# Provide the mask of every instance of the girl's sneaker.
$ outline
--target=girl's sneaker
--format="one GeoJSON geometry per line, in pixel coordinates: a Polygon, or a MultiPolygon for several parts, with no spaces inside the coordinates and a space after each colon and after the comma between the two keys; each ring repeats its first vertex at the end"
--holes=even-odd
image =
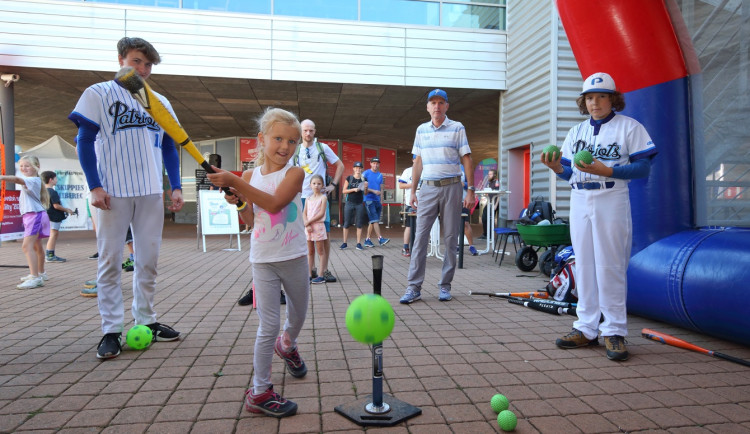
{"type": "Polygon", "coordinates": [[[313,284],[321,284],[326,282],[325,278],[321,276],[317,276],[319,277],[312,278],[310,282],[313,284]]]}
{"type": "Polygon", "coordinates": [[[44,279],[40,276],[32,276],[32,278],[25,280],[21,284],[17,285],[17,289],[31,289],[44,286],[44,279]]]}
{"type": "MultiPolygon", "coordinates": [[[[35,276],[30,274],[19,279],[23,282],[32,279],[38,276],[35,276]]],[[[48,281],[49,279],[48,274],[47,276],[46,272],[43,272],[38,275],[42,278],[43,281],[48,281]]]]}
{"type": "Polygon", "coordinates": [[[282,397],[273,391],[273,385],[263,393],[258,395],[252,394],[252,387],[245,392],[245,409],[250,412],[255,413],[263,413],[267,415],[279,418],[294,415],[297,410],[297,404],[282,397]]]}
{"type": "Polygon", "coordinates": [[[296,378],[301,378],[305,376],[307,372],[307,368],[305,363],[300,356],[296,346],[288,351],[283,351],[281,344],[281,335],[276,340],[274,348],[275,353],[286,363],[287,369],[292,376],[296,378]]]}

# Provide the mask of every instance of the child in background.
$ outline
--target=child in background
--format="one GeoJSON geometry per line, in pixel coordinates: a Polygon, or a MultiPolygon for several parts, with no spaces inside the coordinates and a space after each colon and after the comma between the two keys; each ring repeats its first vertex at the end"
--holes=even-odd
{"type": "Polygon", "coordinates": [[[9,181],[21,186],[20,201],[20,213],[23,219],[24,233],[22,249],[26,257],[30,272],[28,276],[22,278],[22,283],[17,285],[17,289],[30,289],[44,286],[44,281],[49,280],[44,270],[44,252],[41,239],[49,237],[50,224],[46,209],[49,204],[49,195],[47,190],[42,184],[42,180],[39,176],[39,159],[34,156],[22,156],[19,161],[19,169],[21,176],[4,175],[0,176],[0,181],[9,181]]]}
{"type": "MultiPolygon", "coordinates": [[[[230,187],[248,204],[241,212],[243,219],[249,221],[251,213],[248,209],[252,207],[254,225],[251,240],[250,257],[259,323],[254,350],[254,374],[251,387],[246,391],[245,406],[246,410],[279,418],[296,414],[297,404],[282,397],[272,389],[271,370],[274,351],[283,360],[292,377],[300,378],[306,375],[307,369],[297,350],[297,340],[305,320],[309,298],[309,275],[307,270],[307,253],[301,203],[301,192],[305,173],[302,168],[293,166],[290,162],[301,136],[300,123],[294,115],[282,109],[268,108],[261,118],[258,136],[259,151],[255,169],[245,171],[241,178],[227,171],[216,169],[217,173],[207,175],[211,182],[220,187],[230,187]],[[282,284],[286,291],[286,320],[280,337],[280,293],[282,284]]],[[[237,196],[225,196],[229,203],[237,203],[237,196]]]]}
{"type": "Polygon", "coordinates": [[[62,221],[66,218],[65,213],[70,214],[75,213],[71,209],[63,207],[59,196],[55,189],[58,181],[56,173],[52,171],[44,171],[41,176],[47,190],[49,198],[49,206],[47,210],[48,217],[50,221],[50,235],[47,242],[45,262],[66,262],[66,259],[56,256],[55,251],[56,243],[62,221]]]}
{"type": "MultiPolygon", "coordinates": [[[[325,215],[327,204],[327,197],[322,192],[324,185],[323,178],[319,175],[313,175],[310,179],[310,183],[313,193],[306,199],[303,214],[303,220],[307,235],[308,257],[308,264],[311,275],[315,263],[314,258],[317,245],[317,251],[322,263],[327,263],[327,258],[324,241],[328,238],[325,228],[325,215]]],[[[311,279],[311,283],[316,284],[325,283],[325,278],[320,276],[311,279]]]]}

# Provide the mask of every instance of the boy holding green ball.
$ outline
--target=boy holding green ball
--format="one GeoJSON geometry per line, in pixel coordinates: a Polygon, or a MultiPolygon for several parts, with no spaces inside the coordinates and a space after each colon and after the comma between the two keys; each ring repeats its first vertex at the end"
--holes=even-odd
{"type": "Polygon", "coordinates": [[[651,160],[658,152],[644,127],[634,119],[618,114],[625,106],[624,96],[617,90],[613,78],[608,74],[599,72],[591,75],[584,82],[581,94],[577,100],[580,113],[592,117],[571,128],[562,146],[562,156],[547,152],[542,153],[541,162],[570,183],[572,189],[570,203],[570,227],[571,241],[576,257],[576,284],[578,291],[577,319],[571,332],[555,341],[558,347],[568,349],[597,345],[599,332],[605,340],[608,359],[624,362],[629,357],[624,338],[627,334],[626,294],[627,290],[627,271],[632,243],[632,221],[628,185],[630,179],[643,178],[649,176],[651,160]],[[598,322],[603,313],[604,322],[598,322]]]}

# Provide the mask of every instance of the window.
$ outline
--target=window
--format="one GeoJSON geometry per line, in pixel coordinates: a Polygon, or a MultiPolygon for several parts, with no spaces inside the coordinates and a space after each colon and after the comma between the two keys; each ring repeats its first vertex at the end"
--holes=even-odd
{"type": "Polygon", "coordinates": [[[305,17],[335,19],[358,20],[358,0],[340,0],[336,1],[326,0],[273,0],[273,14],[278,15],[283,15],[305,17]]]}
{"type": "Polygon", "coordinates": [[[267,14],[271,13],[271,0],[187,0],[182,0],[182,7],[188,9],[235,12],[246,13],[267,14]]]}
{"type": "Polygon", "coordinates": [[[432,1],[390,0],[360,0],[361,4],[360,20],[365,21],[438,26],[440,25],[440,2],[432,1]]]}
{"type": "Polygon", "coordinates": [[[501,30],[505,29],[505,7],[471,5],[467,4],[457,4],[443,3],[441,26],[452,27],[475,28],[482,29],[501,30]]]}

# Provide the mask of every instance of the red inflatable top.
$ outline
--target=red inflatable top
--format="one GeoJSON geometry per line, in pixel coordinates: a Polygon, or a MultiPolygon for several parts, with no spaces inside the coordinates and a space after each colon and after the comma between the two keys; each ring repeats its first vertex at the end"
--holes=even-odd
{"type": "Polygon", "coordinates": [[[624,93],[688,76],[685,61],[667,9],[662,0],[556,0],[558,11],[583,78],[597,72],[607,72],[614,78],[619,90],[624,93]]]}

